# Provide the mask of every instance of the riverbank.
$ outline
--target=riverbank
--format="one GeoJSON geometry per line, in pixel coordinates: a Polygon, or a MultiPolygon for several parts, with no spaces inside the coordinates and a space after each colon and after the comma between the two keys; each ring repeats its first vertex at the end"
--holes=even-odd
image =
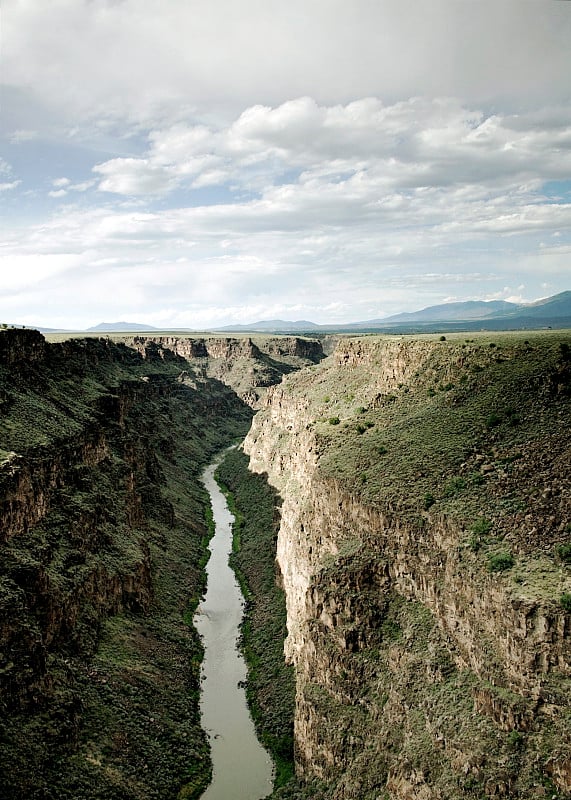
{"type": "Polygon", "coordinates": [[[284,786],[293,778],[293,716],[295,696],[293,669],[284,663],[283,647],[286,631],[285,597],[280,586],[280,575],[276,572],[275,545],[279,521],[279,497],[262,476],[249,472],[247,456],[240,449],[230,450],[217,470],[216,477],[227,492],[229,505],[236,518],[234,529],[231,564],[237,575],[247,603],[242,630],[242,646],[248,665],[246,691],[259,738],[271,753],[276,765],[275,789],[284,786]]]}
{"type": "Polygon", "coordinates": [[[246,664],[237,647],[244,608],[244,598],[228,561],[232,548],[232,526],[234,518],[227,505],[225,497],[214,478],[214,474],[222,454],[203,472],[202,481],[210,497],[215,532],[209,544],[210,556],[206,566],[207,590],[194,618],[194,624],[201,637],[204,648],[204,657],[201,674],[202,687],[200,704],[202,725],[209,737],[213,767],[213,781],[202,796],[203,800],[260,800],[268,795],[272,786],[273,769],[269,755],[258,740],[245,697],[246,664]]]}

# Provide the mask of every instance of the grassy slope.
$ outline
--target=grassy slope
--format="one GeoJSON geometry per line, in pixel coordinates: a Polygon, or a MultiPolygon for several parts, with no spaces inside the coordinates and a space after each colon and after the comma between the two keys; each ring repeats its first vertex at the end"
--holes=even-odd
{"type": "MultiPolygon", "coordinates": [[[[15,568],[22,564],[44,564],[54,588],[60,585],[62,600],[72,586],[81,583],[82,543],[73,541],[73,529],[86,514],[107,544],[89,555],[89,568],[98,560],[102,569],[123,576],[141,559],[141,541],[151,552],[154,595],[148,612],[124,611],[102,622],[87,598],[67,640],[45,648],[48,661],[47,676],[31,708],[4,714],[0,731],[0,784],[4,798],[107,798],[133,800],[176,797],[182,785],[181,799],[197,796],[210,771],[207,743],[198,719],[198,673],[202,647],[188,625],[194,605],[203,588],[203,566],[208,535],[205,493],[196,478],[210,455],[246,430],[250,414],[224,386],[212,381],[197,392],[184,386],[147,396],[144,390],[134,399],[122,426],[106,425],[110,454],[98,467],[76,466],[83,479],[62,489],[46,519],[22,537],[15,537],[2,554],[3,600],[14,587],[15,568]],[[138,451],[139,471],[135,478],[144,516],[133,525],[126,520],[122,488],[130,468],[123,459],[131,451],[138,451]]],[[[106,424],[98,410],[100,401],[118,394],[122,383],[138,381],[152,369],[125,348],[95,342],[88,345],[95,358],[84,359],[84,344],[52,351],[50,364],[23,365],[18,372],[4,368],[0,377],[3,405],[0,446],[7,452],[17,452],[24,459],[55,451],[91,425],[106,424]]],[[[171,385],[181,368],[174,363],[151,367],[157,378],[171,385]]],[[[41,623],[32,607],[25,611],[29,625],[41,636],[41,623]]]]}
{"type": "MultiPolygon", "coordinates": [[[[308,401],[319,454],[321,475],[339,482],[367,504],[388,508],[412,525],[425,525],[429,515],[450,515],[465,534],[462,556],[487,573],[498,565],[497,557],[509,556],[503,576],[514,595],[561,604],[571,584],[568,555],[571,538],[569,498],[571,406],[571,336],[566,332],[512,334],[435,336],[432,352],[410,379],[379,395],[375,364],[336,366],[329,361],[287,380],[284,390],[308,401]]],[[[541,783],[554,796],[560,796],[542,766],[561,746],[561,729],[544,720],[538,732],[525,737],[517,732],[499,733],[487,718],[473,715],[472,686],[468,674],[451,669],[444,641],[431,616],[420,605],[393,598],[386,608],[386,619],[394,622],[393,630],[379,632],[379,647],[349,658],[342,665],[350,679],[352,672],[363,677],[363,691],[368,691],[368,673],[376,695],[362,698],[382,708],[396,681],[411,708],[422,701],[427,718],[461,749],[474,750],[485,764],[484,773],[491,782],[509,779],[525,793],[541,783]],[[383,659],[399,653],[405,668],[393,675],[383,659]],[[422,676],[430,667],[440,676],[429,690],[422,676]],[[478,742],[494,742],[494,753],[478,752],[478,742]],[[426,650],[430,649],[434,663],[426,664],[426,650]]],[[[471,776],[458,785],[441,767],[421,714],[417,725],[399,742],[399,724],[393,728],[394,736],[378,747],[368,723],[359,719],[359,702],[344,708],[337,722],[355,736],[372,737],[346,779],[349,795],[336,786],[289,787],[277,795],[282,798],[352,797],[358,784],[362,797],[379,797],[390,764],[394,757],[433,771],[430,782],[447,796],[482,796],[482,784],[471,776]]],[[[568,683],[559,673],[545,681],[549,691],[565,706],[568,683]]],[[[313,700],[325,717],[334,720],[341,710],[323,692],[313,700]]],[[[489,691],[508,705],[517,703],[519,698],[490,685],[489,691]]],[[[342,582],[342,559],[330,567],[332,584],[342,582]]],[[[327,587],[327,565],[319,581],[327,587]]],[[[564,729],[569,712],[556,722],[564,729]]],[[[398,709],[386,709],[398,719],[398,709]]]]}
{"type": "Polygon", "coordinates": [[[569,530],[563,501],[567,487],[570,456],[568,435],[571,418],[571,335],[565,332],[502,334],[472,336],[456,335],[439,344],[412,380],[377,399],[370,368],[315,368],[309,392],[321,452],[320,467],[322,474],[336,478],[370,504],[389,506],[411,519],[418,519],[427,509],[453,516],[466,529],[468,541],[482,558],[489,558],[500,543],[520,556],[523,564],[533,571],[533,558],[548,554],[552,561],[561,546],[569,543],[569,530]],[[542,522],[541,542],[530,533],[538,519],[542,522]],[[492,524],[488,531],[478,523],[484,519],[492,524]]]}

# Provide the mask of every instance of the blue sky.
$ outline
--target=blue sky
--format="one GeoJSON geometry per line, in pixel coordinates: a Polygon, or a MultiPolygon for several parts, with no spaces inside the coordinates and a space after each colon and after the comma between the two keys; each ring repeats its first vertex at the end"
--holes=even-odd
{"type": "Polygon", "coordinates": [[[51,0],[4,0],[1,58],[2,110],[0,177],[1,224],[0,319],[10,323],[81,329],[105,321],[128,320],[164,327],[201,328],[266,318],[309,319],[322,324],[366,320],[448,301],[475,299],[534,300],[571,288],[571,3],[554,0],[433,0],[425,5],[409,0],[265,0],[51,0]]]}

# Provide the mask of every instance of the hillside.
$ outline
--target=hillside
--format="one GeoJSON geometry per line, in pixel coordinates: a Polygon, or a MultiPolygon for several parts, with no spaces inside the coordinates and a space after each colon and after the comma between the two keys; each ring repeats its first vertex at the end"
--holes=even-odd
{"type": "Polygon", "coordinates": [[[315,342],[305,345],[312,359],[302,359],[303,343],[263,340],[269,355],[247,342],[221,338],[199,343],[200,355],[185,358],[163,343],[137,338],[138,349],[105,339],[75,339],[51,345],[36,331],[0,331],[0,612],[0,796],[5,800],[104,800],[164,800],[180,796],[192,800],[206,784],[211,770],[206,736],[199,726],[198,699],[201,646],[191,624],[193,610],[202,592],[209,530],[207,497],[197,477],[212,454],[247,432],[253,409],[229,386],[240,364],[239,388],[246,397],[257,398],[262,375],[266,386],[296,364],[313,363],[321,351],[315,342]]]}
{"type": "Polygon", "coordinates": [[[277,553],[287,600],[287,656],[296,671],[295,745],[300,786],[277,797],[454,800],[458,798],[571,796],[571,340],[568,334],[501,335],[493,337],[376,337],[341,340],[334,354],[315,368],[291,376],[270,391],[265,409],[257,414],[245,444],[252,468],[267,475],[283,499],[277,553]]]}

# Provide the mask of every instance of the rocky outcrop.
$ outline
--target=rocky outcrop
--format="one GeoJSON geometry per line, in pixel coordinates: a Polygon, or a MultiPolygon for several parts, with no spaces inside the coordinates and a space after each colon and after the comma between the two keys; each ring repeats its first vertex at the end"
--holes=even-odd
{"type": "Polygon", "coordinates": [[[196,381],[206,377],[218,379],[231,388],[253,408],[259,407],[266,389],[280,381],[283,375],[307,365],[317,363],[325,357],[321,344],[318,340],[292,336],[268,337],[228,337],[210,336],[197,338],[185,336],[137,336],[124,339],[127,344],[137,350],[146,360],[171,359],[175,356],[188,362],[196,381]]]}
{"type": "Polygon", "coordinates": [[[0,364],[8,366],[16,364],[33,363],[41,360],[45,357],[46,351],[46,343],[44,338],[38,331],[23,329],[9,329],[0,332],[0,364]]]}
{"type": "MultiPolygon", "coordinates": [[[[501,363],[492,348],[427,340],[342,340],[333,355],[316,370],[303,372],[270,390],[245,442],[252,470],[266,472],[283,497],[277,555],[286,593],[288,616],[287,657],[295,664],[297,677],[295,740],[298,773],[308,781],[316,777],[330,784],[330,798],[423,798],[540,796],[551,780],[563,797],[571,793],[568,771],[571,744],[568,689],[571,685],[571,614],[559,601],[560,592],[571,591],[571,574],[553,561],[552,534],[545,532],[552,561],[542,563],[544,585],[532,586],[533,563],[521,567],[517,580],[494,567],[494,549],[506,545],[492,542],[486,560],[470,532],[469,479],[483,507],[498,508],[501,477],[485,478],[464,463],[450,463],[450,468],[472,477],[447,479],[426,458],[418,479],[442,486],[441,495],[414,504],[409,478],[392,479],[390,491],[368,489],[369,477],[388,447],[424,448],[429,414],[445,417],[452,403],[466,403],[466,414],[483,414],[463,449],[464,460],[489,438],[485,425],[491,411],[457,391],[474,374],[489,382],[491,396],[514,390],[510,370],[524,369],[522,345],[502,347],[501,363]],[[346,450],[363,474],[360,490],[353,474],[339,479],[346,450]],[[450,486],[462,487],[464,513],[450,486]],[[384,444],[371,455],[377,429],[384,444]],[[433,400],[435,380],[442,386],[442,399],[433,400]],[[496,372],[498,363],[509,364],[496,372]]],[[[555,349],[538,357],[537,373],[528,377],[529,403],[563,435],[562,419],[569,417],[569,404],[553,405],[549,376],[558,370],[555,349]]],[[[553,457],[561,468],[558,501],[566,506],[549,524],[562,531],[571,512],[568,482],[570,459],[568,440],[553,457]]],[[[518,429],[518,476],[537,434],[530,417],[529,430],[518,429]]],[[[495,523],[514,546],[517,532],[507,529],[518,517],[498,514],[495,523]]],[[[506,427],[505,442],[495,431],[496,446],[506,446],[513,433],[506,427]]],[[[535,555],[545,552],[540,530],[535,555]]]]}

